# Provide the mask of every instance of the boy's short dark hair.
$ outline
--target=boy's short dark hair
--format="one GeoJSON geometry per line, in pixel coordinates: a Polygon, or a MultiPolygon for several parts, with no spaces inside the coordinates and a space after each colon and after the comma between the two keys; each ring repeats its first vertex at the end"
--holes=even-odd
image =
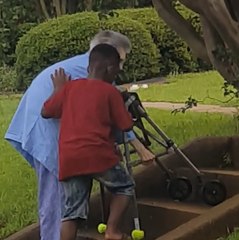
{"type": "Polygon", "coordinates": [[[116,48],[108,44],[99,44],[93,48],[90,53],[89,60],[89,61],[91,64],[97,61],[100,61],[106,59],[115,64],[119,64],[120,62],[120,56],[116,48]]]}

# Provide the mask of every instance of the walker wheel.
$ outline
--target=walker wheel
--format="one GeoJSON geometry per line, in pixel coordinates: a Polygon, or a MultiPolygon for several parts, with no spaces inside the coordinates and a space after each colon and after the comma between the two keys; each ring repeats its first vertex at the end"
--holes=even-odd
{"type": "Polygon", "coordinates": [[[136,230],[136,229],[132,231],[131,235],[133,240],[140,240],[144,239],[144,231],[142,230],[136,230]]]}
{"type": "Polygon", "coordinates": [[[182,201],[188,198],[192,192],[192,186],[188,178],[184,177],[176,177],[178,178],[171,179],[168,186],[168,192],[171,198],[174,200],[182,201]]]}
{"type": "Polygon", "coordinates": [[[227,192],[226,194],[226,189],[223,183],[218,180],[210,180],[212,181],[208,181],[204,186],[202,190],[202,196],[204,201],[208,204],[212,206],[215,206],[219,204],[225,200],[226,198],[227,192]]]}
{"type": "Polygon", "coordinates": [[[101,223],[101,224],[98,225],[98,232],[101,234],[105,233],[106,229],[106,224],[101,223]]]}

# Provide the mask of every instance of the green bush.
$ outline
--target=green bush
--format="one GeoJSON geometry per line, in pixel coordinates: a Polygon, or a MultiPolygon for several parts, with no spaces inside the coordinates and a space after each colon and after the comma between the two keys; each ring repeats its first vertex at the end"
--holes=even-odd
{"type": "Polygon", "coordinates": [[[160,71],[159,64],[158,64],[160,57],[159,53],[158,53],[156,45],[154,44],[150,34],[144,27],[144,26],[136,21],[127,18],[121,17],[115,17],[101,22],[101,29],[111,29],[122,33],[129,37],[132,44],[132,51],[127,60],[125,64],[125,72],[130,83],[131,82],[158,76],[160,71]]]}
{"type": "Polygon", "coordinates": [[[99,21],[97,13],[79,13],[72,15],[68,15],[43,23],[32,29],[25,35],[20,40],[17,46],[16,51],[17,60],[16,64],[16,68],[18,76],[18,89],[26,88],[37,74],[46,67],[60,60],[70,57],[74,55],[83,53],[87,51],[91,38],[97,33],[100,28],[105,29],[112,29],[127,34],[132,42],[133,46],[133,50],[126,63],[126,67],[130,80],[138,80],[150,77],[156,76],[159,72],[157,65],[159,55],[157,54],[156,47],[152,40],[148,31],[141,24],[129,19],[115,17],[108,20],[99,21]]]}
{"type": "MultiPolygon", "coordinates": [[[[157,46],[159,50],[161,55],[160,64],[160,71],[161,75],[166,75],[172,72],[176,72],[180,73],[185,72],[192,72],[205,69],[206,65],[199,66],[199,61],[194,59],[187,45],[173,30],[168,27],[165,23],[158,15],[154,8],[143,8],[141,9],[132,9],[118,10],[117,12],[122,16],[137,20],[144,24],[147,30],[150,32],[154,42],[157,46]]],[[[193,23],[193,25],[197,30],[200,29],[200,22],[198,22],[198,16],[194,13],[191,12],[180,5],[178,8],[179,12],[187,19],[193,23]]]]}
{"type": "Polygon", "coordinates": [[[17,25],[16,24],[13,28],[12,26],[10,29],[8,25],[7,28],[0,28],[0,66],[6,65],[10,66],[14,66],[16,60],[15,51],[16,45],[19,39],[28,31],[33,27],[38,25],[36,24],[38,23],[25,23],[17,25]]]}
{"type": "Polygon", "coordinates": [[[27,1],[5,0],[1,0],[0,3],[1,20],[0,27],[0,66],[6,65],[13,66],[15,62],[15,48],[18,40],[20,36],[26,32],[27,28],[22,32],[22,26],[27,24],[29,28],[32,22],[37,22],[37,16],[34,0],[27,1]]]}
{"type": "Polygon", "coordinates": [[[18,76],[18,89],[26,88],[31,82],[36,75],[46,67],[58,61],[87,51],[91,37],[99,30],[99,22],[96,15],[89,13],[84,14],[66,15],[57,19],[52,19],[39,25],[31,30],[19,40],[16,49],[16,54],[17,58],[16,65],[16,69],[18,76]]]}
{"type": "Polygon", "coordinates": [[[15,92],[16,88],[16,81],[17,77],[15,69],[11,67],[5,66],[1,67],[0,68],[0,93],[13,92],[15,92]]]}

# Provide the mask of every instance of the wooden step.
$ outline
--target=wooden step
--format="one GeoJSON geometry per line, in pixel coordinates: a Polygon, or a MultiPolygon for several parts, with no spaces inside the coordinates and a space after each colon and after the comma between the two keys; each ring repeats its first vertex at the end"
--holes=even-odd
{"type": "MultiPolygon", "coordinates": [[[[227,198],[229,198],[233,196],[239,192],[239,171],[237,170],[232,170],[216,169],[212,169],[208,168],[210,169],[200,169],[202,173],[203,173],[207,176],[209,176],[209,179],[218,179],[225,185],[227,193],[227,198]]],[[[207,180],[207,177],[206,178],[207,180]]]]}
{"type": "Polygon", "coordinates": [[[220,169],[200,169],[201,172],[206,174],[206,173],[218,175],[222,175],[235,177],[239,177],[239,171],[237,170],[230,170],[226,169],[228,170],[220,169]]]}
{"type": "Polygon", "coordinates": [[[138,204],[144,205],[161,208],[173,210],[190,213],[199,214],[199,215],[205,212],[210,209],[210,206],[206,205],[207,204],[200,203],[184,202],[174,201],[170,199],[156,199],[144,198],[142,199],[138,199],[138,204]]]}
{"type": "MultiPolygon", "coordinates": [[[[155,239],[159,236],[167,232],[184,223],[197,216],[202,214],[210,209],[211,207],[202,203],[182,202],[177,202],[170,199],[162,198],[157,199],[153,198],[141,198],[137,200],[139,209],[140,216],[141,226],[147,233],[147,240],[155,239]]],[[[87,239],[96,240],[103,240],[105,235],[100,235],[97,231],[97,226],[93,227],[92,226],[88,228],[80,228],[77,240],[83,240],[87,239]]],[[[133,205],[131,205],[125,216],[125,220],[122,224],[121,227],[125,233],[129,234],[133,228],[133,212],[130,211],[133,210],[133,205]]]]}
{"type": "Polygon", "coordinates": [[[104,236],[103,234],[99,234],[97,231],[97,229],[82,229],[80,228],[78,232],[77,239],[78,240],[104,240],[104,236]]]}

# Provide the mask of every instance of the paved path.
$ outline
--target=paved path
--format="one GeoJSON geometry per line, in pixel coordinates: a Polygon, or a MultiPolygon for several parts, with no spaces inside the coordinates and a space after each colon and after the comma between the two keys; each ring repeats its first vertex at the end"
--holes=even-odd
{"type": "MultiPolygon", "coordinates": [[[[198,106],[187,110],[188,111],[199,112],[218,113],[228,114],[232,115],[236,113],[239,113],[239,107],[238,109],[234,107],[223,107],[218,105],[214,105],[198,104],[198,106]]],[[[172,110],[177,109],[183,107],[185,107],[185,104],[183,103],[160,102],[143,102],[143,105],[146,107],[155,108],[165,110],[172,110]]],[[[137,82],[136,84],[149,83],[147,84],[156,83],[163,84],[166,80],[165,78],[155,78],[153,79],[142,81],[137,82]]],[[[135,83],[132,83],[128,84],[123,85],[127,88],[128,88],[135,83]]]]}
{"type": "MultiPolygon", "coordinates": [[[[201,112],[218,113],[231,114],[238,113],[238,112],[237,108],[233,107],[224,107],[216,105],[208,105],[200,104],[198,106],[187,110],[188,111],[201,112]]],[[[143,102],[143,105],[146,107],[161,109],[166,110],[172,110],[180,108],[186,106],[182,103],[178,103],[162,102],[143,102]]]]}

